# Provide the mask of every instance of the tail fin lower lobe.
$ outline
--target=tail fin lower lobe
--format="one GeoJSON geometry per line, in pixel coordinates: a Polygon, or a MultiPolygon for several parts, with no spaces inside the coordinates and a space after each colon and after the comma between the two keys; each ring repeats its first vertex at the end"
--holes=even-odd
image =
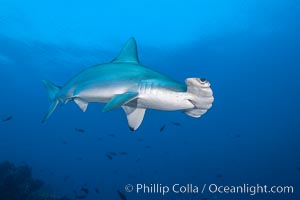
{"type": "Polygon", "coordinates": [[[42,121],[42,123],[45,123],[52,114],[56,108],[59,103],[59,101],[57,97],[58,92],[61,90],[61,87],[57,86],[51,82],[46,80],[43,80],[44,87],[47,89],[48,93],[48,97],[51,104],[47,112],[43,118],[42,121]]]}

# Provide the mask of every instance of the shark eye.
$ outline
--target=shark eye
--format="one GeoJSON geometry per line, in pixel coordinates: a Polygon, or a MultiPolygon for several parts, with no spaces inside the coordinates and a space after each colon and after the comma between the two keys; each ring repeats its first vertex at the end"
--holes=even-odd
{"type": "Polygon", "coordinates": [[[201,78],[199,79],[202,84],[203,82],[203,84],[208,82],[205,78],[201,78]]]}
{"type": "Polygon", "coordinates": [[[207,79],[203,78],[198,78],[198,82],[200,83],[201,87],[210,87],[210,83],[207,79]]]}

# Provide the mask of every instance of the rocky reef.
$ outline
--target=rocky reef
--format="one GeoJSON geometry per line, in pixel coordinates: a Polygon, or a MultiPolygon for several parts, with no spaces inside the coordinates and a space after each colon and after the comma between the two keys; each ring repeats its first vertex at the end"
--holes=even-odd
{"type": "Polygon", "coordinates": [[[10,162],[7,161],[0,163],[0,199],[3,200],[70,200],[66,197],[56,197],[50,194],[40,191],[44,183],[40,180],[34,179],[32,176],[32,172],[30,166],[26,165],[17,166],[10,162]]]}

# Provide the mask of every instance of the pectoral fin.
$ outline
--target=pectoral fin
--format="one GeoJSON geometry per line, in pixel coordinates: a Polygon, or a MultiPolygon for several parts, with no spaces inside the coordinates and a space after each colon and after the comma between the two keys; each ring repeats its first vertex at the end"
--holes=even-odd
{"type": "Polygon", "coordinates": [[[103,112],[106,112],[112,110],[121,106],[128,103],[129,102],[135,99],[138,95],[138,93],[136,92],[126,92],[126,93],[115,95],[106,105],[103,109],[103,112]]]}
{"type": "Polygon", "coordinates": [[[126,114],[128,122],[129,128],[133,131],[137,129],[141,124],[143,120],[146,109],[142,108],[133,107],[129,106],[122,106],[126,114]]]}

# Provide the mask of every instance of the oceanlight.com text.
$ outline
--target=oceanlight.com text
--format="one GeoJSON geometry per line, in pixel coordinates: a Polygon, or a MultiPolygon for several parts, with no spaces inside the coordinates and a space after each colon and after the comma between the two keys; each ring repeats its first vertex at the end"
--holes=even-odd
{"type": "MultiPolygon", "coordinates": [[[[258,194],[293,194],[294,192],[294,187],[292,186],[274,186],[262,185],[258,184],[254,185],[244,184],[236,186],[220,185],[214,184],[210,184],[207,189],[210,193],[229,194],[248,194],[252,196],[258,194]]],[[[207,186],[205,184],[204,186],[204,190],[205,190],[207,186]]]]}

